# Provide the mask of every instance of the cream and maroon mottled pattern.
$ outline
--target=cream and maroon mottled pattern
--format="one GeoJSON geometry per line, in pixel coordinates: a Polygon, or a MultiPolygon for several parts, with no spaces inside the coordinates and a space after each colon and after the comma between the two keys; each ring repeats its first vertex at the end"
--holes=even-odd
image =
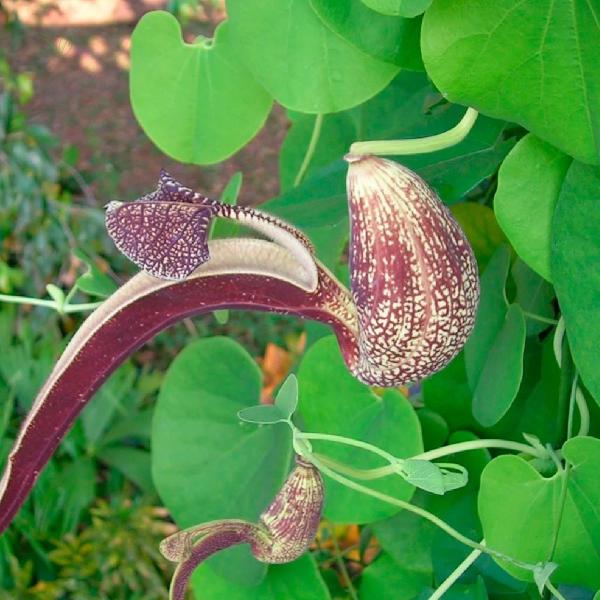
{"type": "Polygon", "coordinates": [[[360,380],[373,385],[394,385],[417,381],[441,369],[460,351],[473,327],[479,295],[479,282],[476,262],[471,248],[462,230],[431,188],[412,171],[394,162],[371,156],[348,156],[349,167],[347,184],[351,223],[350,268],[352,293],[358,316],[359,326],[358,340],[359,358],[353,372],[360,380]]]}

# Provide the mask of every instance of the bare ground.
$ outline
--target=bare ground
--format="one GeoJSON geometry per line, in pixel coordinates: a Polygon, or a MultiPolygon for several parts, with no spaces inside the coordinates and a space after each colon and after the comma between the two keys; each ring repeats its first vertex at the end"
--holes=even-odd
{"type": "MultiPolygon", "coordinates": [[[[277,154],[289,123],[280,109],[275,109],[261,132],[251,143],[227,161],[215,166],[202,167],[177,163],[160,152],[146,137],[134,118],[129,102],[128,79],[130,35],[139,17],[146,11],[164,7],[165,0],[57,0],[53,2],[20,0],[14,2],[27,26],[27,33],[19,49],[10,53],[13,68],[31,72],[34,77],[35,96],[26,108],[31,120],[49,127],[60,139],[63,145],[74,144],[80,152],[79,168],[93,176],[92,190],[99,206],[112,199],[131,200],[153,188],[160,168],[164,167],[185,184],[212,197],[217,197],[231,175],[240,170],[244,175],[242,203],[256,204],[278,194],[277,154]]],[[[205,0],[199,18],[191,26],[194,34],[209,34],[224,16],[223,10],[212,0],[205,0]]]]}

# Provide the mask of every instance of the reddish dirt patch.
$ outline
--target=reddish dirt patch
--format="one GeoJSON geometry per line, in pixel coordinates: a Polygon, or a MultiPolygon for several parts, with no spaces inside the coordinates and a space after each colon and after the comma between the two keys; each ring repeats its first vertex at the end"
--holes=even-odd
{"type": "MultiPolygon", "coordinates": [[[[256,204],[278,194],[278,151],[288,126],[288,121],[281,109],[275,108],[264,128],[252,142],[230,159],[218,165],[206,167],[183,165],[166,157],[146,137],[133,116],[128,98],[128,72],[130,35],[139,17],[148,10],[164,7],[165,0],[60,0],[49,3],[57,6],[48,8],[48,2],[24,2],[16,3],[27,25],[27,33],[19,50],[10,55],[12,67],[34,74],[35,96],[26,109],[32,120],[47,126],[58,136],[63,144],[74,144],[80,151],[80,168],[94,175],[93,189],[99,206],[112,199],[131,200],[153,188],[160,168],[164,167],[184,183],[210,196],[217,197],[231,175],[237,171],[244,173],[243,203],[256,204]]],[[[203,18],[193,24],[196,33],[210,34],[219,20],[223,18],[223,11],[211,0],[207,0],[203,18]]]]}

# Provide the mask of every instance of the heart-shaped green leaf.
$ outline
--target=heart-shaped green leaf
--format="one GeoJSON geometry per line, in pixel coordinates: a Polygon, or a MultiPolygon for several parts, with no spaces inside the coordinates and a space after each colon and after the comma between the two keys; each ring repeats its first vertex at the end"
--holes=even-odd
{"type": "MultiPolygon", "coordinates": [[[[596,590],[600,585],[600,516],[597,509],[600,504],[600,439],[580,437],[568,440],[563,449],[563,455],[571,467],[545,479],[524,459],[511,455],[500,456],[492,461],[482,473],[479,499],[479,512],[488,546],[516,559],[533,564],[552,561],[560,565],[552,577],[553,582],[585,586],[596,590]]],[[[506,561],[499,561],[505,569],[517,577],[532,580],[532,574],[506,561]]]]}
{"type": "MultiPolygon", "coordinates": [[[[203,522],[226,518],[241,518],[254,522],[270,503],[284,481],[290,460],[291,446],[288,426],[282,424],[264,427],[239,422],[237,415],[239,410],[258,403],[261,389],[261,377],[259,367],[241,346],[228,338],[209,338],[190,344],[175,359],[166,374],[155,411],[152,436],[153,477],[160,496],[180,527],[184,528],[203,522]]],[[[266,573],[266,567],[252,557],[247,546],[237,546],[216,555],[208,562],[222,577],[248,585],[256,585],[266,573]]]]}
{"type": "Polygon", "coordinates": [[[326,25],[360,50],[381,60],[393,63],[403,68],[418,70],[424,70],[420,53],[420,19],[406,19],[395,16],[390,17],[367,7],[361,0],[338,0],[334,2],[327,0],[310,0],[312,7],[326,25]]]}
{"type": "Polygon", "coordinates": [[[271,108],[272,99],[251,75],[233,50],[229,23],[225,21],[218,26],[213,42],[202,40],[190,45],[183,42],[178,22],[169,12],[155,11],[147,14],[140,20],[132,36],[130,85],[131,101],[135,116],[150,139],[165,153],[182,162],[201,164],[208,164],[218,162],[230,156],[250,140],[262,126],[271,108]]]}
{"type": "Polygon", "coordinates": [[[600,169],[574,162],[568,172],[557,204],[553,225],[552,274],[560,306],[564,316],[573,357],[583,381],[596,400],[600,405],[600,371],[598,367],[598,343],[600,332],[600,169]]]}
{"type": "Polygon", "coordinates": [[[552,220],[562,183],[573,159],[530,133],[514,147],[501,165],[498,176],[498,187],[494,200],[494,211],[500,225],[520,257],[533,269],[547,280],[551,282],[550,265],[550,252],[552,220]]]}
{"type": "Polygon", "coordinates": [[[234,584],[230,581],[219,576],[206,565],[201,565],[193,575],[192,580],[197,597],[206,600],[278,600],[286,599],[309,600],[330,600],[330,594],[320,574],[316,563],[310,554],[306,554],[300,558],[290,563],[270,566],[267,576],[259,585],[250,587],[234,584]]]}
{"type": "Polygon", "coordinates": [[[384,88],[398,72],[397,66],[376,59],[358,50],[326,26],[313,11],[308,0],[228,0],[227,7],[231,23],[232,35],[240,57],[244,60],[256,78],[277,101],[287,108],[308,113],[323,113],[336,112],[360,104],[384,88]]]}
{"type": "Polygon", "coordinates": [[[520,0],[498,0],[494,2],[479,0],[436,0],[424,16],[421,43],[425,65],[436,86],[452,101],[473,106],[487,115],[516,122],[566,153],[588,163],[598,163],[600,158],[600,64],[597,59],[600,50],[598,10],[594,3],[583,0],[538,0],[531,2],[520,0]]]}
{"type": "MultiPolygon", "coordinates": [[[[397,457],[407,458],[422,452],[422,442],[419,421],[408,400],[395,390],[386,391],[381,397],[351,376],[345,366],[335,339],[330,336],[320,340],[309,349],[302,361],[298,375],[300,387],[300,412],[306,431],[346,436],[373,444],[397,457]]],[[[335,522],[364,523],[387,517],[398,512],[398,508],[354,491],[326,478],[325,516],[335,522]]],[[[319,442],[312,440],[313,449],[348,465],[359,468],[371,468],[384,465],[382,460],[363,450],[329,442],[319,442]]],[[[392,476],[368,482],[369,487],[403,500],[409,500],[412,495],[414,488],[398,476],[392,476]]]]}

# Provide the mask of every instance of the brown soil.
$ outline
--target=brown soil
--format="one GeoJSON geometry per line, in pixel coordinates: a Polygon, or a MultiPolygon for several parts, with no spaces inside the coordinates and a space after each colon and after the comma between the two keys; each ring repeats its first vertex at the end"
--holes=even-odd
{"type": "MultiPolygon", "coordinates": [[[[139,17],[146,11],[164,7],[166,0],[74,0],[34,1],[20,0],[13,3],[27,26],[27,32],[19,50],[10,54],[14,69],[32,72],[36,95],[26,108],[31,120],[49,127],[60,139],[63,145],[74,144],[80,152],[79,168],[93,175],[92,189],[100,206],[113,199],[131,200],[153,188],[160,168],[164,167],[182,182],[212,197],[217,197],[232,174],[241,170],[245,176],[241,202],[255,204],[278,194],[277,155],[289,123],[282,110],[276,108],[259,134],[250,144],[227,161],[215,166],[201,167],[177,163],[160,152],[146,137],[133,116],[128,97],[128,76],[130,35],[139,17]]],[[[215,0],[205,0],[198,20],[193,22],[194,33],[209,34],[225,15],[215,0]]]]}

